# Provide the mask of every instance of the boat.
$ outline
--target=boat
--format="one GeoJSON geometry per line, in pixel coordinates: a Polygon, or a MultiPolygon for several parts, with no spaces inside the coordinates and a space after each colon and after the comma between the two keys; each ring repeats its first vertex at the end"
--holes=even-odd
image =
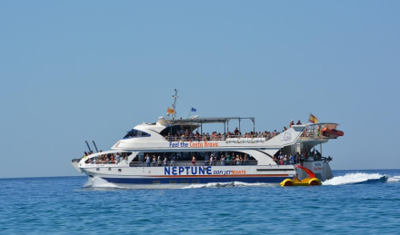
{"type": "Polygon", "coordinates": [[[322,128],[322,135],[330,138],[336,138],[344,135],[344,132],[339,130],[334,129],[337,127],[331,127],[327,126],[327,127],[322,128]]]}
{"type": "Polygon", "coordinates": [[[201,117],[197,115],[184,119],[175,117],[177,92],[175,89],[174,101],[172,109],[168,108],[168,113],[164,116],[160,116],[156,122],[138,124],[112,146],[110,150],[86,154],[82,158],[72,160],[72,165],[80,172],[85,174],[90,178],[97,177],[124,188],[145,189],[181,188],[194,184],[201,184],[238,181],[246,183],[271,183],[278,184],[283,180],[297,175],[300,180],[309,177],[303,172],[296,172],[296,165],[301,165],[310,169],[315,173],[315,177],[322,181],[332,178],[333,176],[329,163],[333,158],[323,156],[321,146],[329,141],[331,137],[318,134],[320,129],[326,127],[337,127],[338,123],[311,123],[292,125],[281,133],[276,132],[256,131],[255,117],[201,117]],[[218,124],[223,125],[223,132],[204,133],[203,128],[210,124],[218,124]],[[252,122],[252,130],[242,134],[241,125],[242,121],[252,122]],[[296,160],[292,162],[287,161],[283,162],[282,156],[296,154],[296,160]],[[237,125],[235,129],[231,128],[233,122],[237,125]],[[320,145],[320,151],[316,150],[320,145]]]}
{"type": "Polygon", "coordinates": [[[295,168],[299,168],[305,171],[308,175],[308,177],[304,179],[301,180],[300,181],[296,175],[293,179],[286,179],[284,180],[279,184],[283,187],[288,186],[313,186],[322,185],[321,181],[317,178],[316,178],[314,173],[310,170],[300,165],[296,165],[295,168]]]}

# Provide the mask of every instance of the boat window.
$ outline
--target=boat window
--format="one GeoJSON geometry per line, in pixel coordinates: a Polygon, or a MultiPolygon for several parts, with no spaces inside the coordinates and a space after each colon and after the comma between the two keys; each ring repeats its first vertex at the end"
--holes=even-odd
{"type": "Polygon", "coordinates": [[[133,129],[127,133],[123,138],[123,139],[132,138],[137,137],[135,138],[146,137],[150,137],[151,135],[145,132],[138,130],[133,129]]]}

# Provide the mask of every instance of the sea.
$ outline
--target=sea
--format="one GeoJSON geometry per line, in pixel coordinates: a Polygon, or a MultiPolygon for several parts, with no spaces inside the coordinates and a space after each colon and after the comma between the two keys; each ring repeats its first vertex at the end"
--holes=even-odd
{"type": "Polygon", "coordinates": [[[248,184],[239,182],[192,185],[182,189],[156,190],[135,190],[118,187],[99,178],[75,177],[25,178],[0,179],[0,234],[166,234],[346,234],[400,234],[400,170],[348,170],[334,172],[335,178],[324,182],[322,186],[304,187],[281,187],[276,184],[248,184]]]}

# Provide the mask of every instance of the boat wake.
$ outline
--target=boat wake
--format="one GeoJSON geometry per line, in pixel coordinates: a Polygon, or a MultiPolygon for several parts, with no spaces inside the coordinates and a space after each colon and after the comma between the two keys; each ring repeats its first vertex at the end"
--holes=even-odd
{"type": "Polygon", "coordinates": [[[184,189],[188,189],[207,188],[221,188],[240,187],[276,187],[277,185],[278,184],[259,183],[247,183],[235,181],[233,182],[228,182],[216,183],[198,184],[194,184],[181,188],[184,189]]]}
{"type": "Polygon", "coordinates": [[[400,176],[395,176],[391,177],[386,175],[384,175],[377,173],[349,173],[342,176],[338,176],[331,179],[323,182],[323,185],[336,185],[357,184],[364,184],[377,183],[396,182],[400,182],[400,176]]]}
{"type": "Polygon", "coordinates": [[[389,177],[387,181],[388,182],[400,182],[400,176],[392,176],[394,177],[389,177]]]}
{"type": "Polygon", "coordinates": [[[88,188],[105,189],[123,189],[123,188],[109,182],[105,180],[98,177],[92,177],[94,178],[89,178],[88,180],[83,187],[84,188],[88,188]]]}

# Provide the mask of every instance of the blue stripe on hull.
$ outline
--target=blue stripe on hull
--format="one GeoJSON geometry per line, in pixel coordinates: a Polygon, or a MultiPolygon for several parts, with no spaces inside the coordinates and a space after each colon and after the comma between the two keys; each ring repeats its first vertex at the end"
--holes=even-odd
{"type": "Polygon", "coordinates": [[[162,184],[169,184],[171,180],[179,184],[180,183],[192,184],[193,183],[198,183],[202,184],[220,182],[229,182],[238,181],[248,183],[279,183],[289,177],[229,177],[217,178],[219,177],[211,178],[205,178],[149,178],[102,178],[110,183],[133,184],[153,184],[155,180],[162,184]]]}

